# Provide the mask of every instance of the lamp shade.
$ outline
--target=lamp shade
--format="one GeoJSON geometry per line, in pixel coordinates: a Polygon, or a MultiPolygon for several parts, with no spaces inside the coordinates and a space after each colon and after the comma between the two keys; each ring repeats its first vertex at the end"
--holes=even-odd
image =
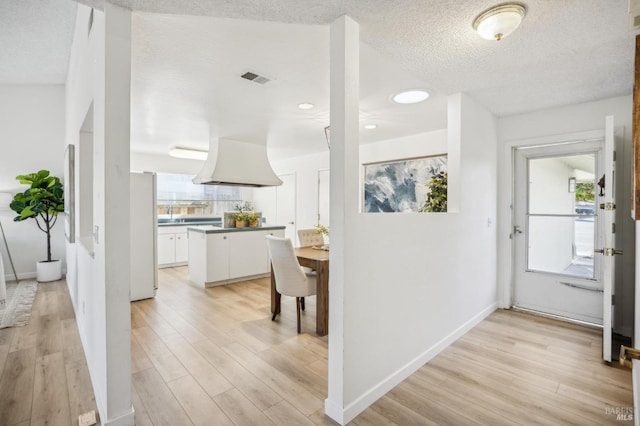
{"type": "Polygon", "coordinates": [[[503,3],[487,10],[480,14],[473,22],[473,26],[481,37],[490,40],[500,40],[510,34],[518,28],[524,17],[526,12],[526,7],[520,3],[503,3]]]}
{"type": "Polygon", "coordinates": [[[11,210],[9,206],[10,204],[13,200],[13,194],[8,192],[0,192],[0,211],[9,211],[11,210]]]}

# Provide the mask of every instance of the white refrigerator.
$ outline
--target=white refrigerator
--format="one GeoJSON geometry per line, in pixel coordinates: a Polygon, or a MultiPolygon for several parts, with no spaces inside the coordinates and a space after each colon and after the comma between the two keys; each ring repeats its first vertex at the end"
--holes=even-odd
{"type": "Polygon", "coordinates": [[[131,214],[130,227],[131,231],[130,252],[131,265],[130,274],[130,300],[133,301],[155,297],[157,289],[157,211],[156,188],[156,174],[148,172],[131,172],[130,179],[130,210],[131,214]]]}

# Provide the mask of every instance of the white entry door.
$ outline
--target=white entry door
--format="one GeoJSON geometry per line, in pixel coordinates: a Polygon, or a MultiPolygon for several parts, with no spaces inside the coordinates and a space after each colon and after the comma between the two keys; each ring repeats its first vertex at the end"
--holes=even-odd
{"type": "Polygon", "coordinates": [[[613,121],[607,118],[607,136],[605,140],[583,141],[553,145],[518,148],[515,152],[515,166],[516,174],[514,204],[514,224],[512,236],[515,240],[514,284],[515,306],[603,326],[603,359],[611,361],[611,346],[613,274],[613,263],[611,259],[613,244],[613,211],[606,209],[613,205],[614,172],[613,167],[613,121]],[[595,252],[601,249],[606,256],[595,252]]]}
{"type": "Polygon", "coordinates": [[[277,225],[286,225],[285,236],[293,241],[295,246],[296,236],[296,173],[292,174],[287,174],[278,176],[284,183],[280,186],[276,187],[276,211],[277,225]]]}
{"type": "Polygon", "coordinates": [[[605,124],[605,152],[604,156],[605,170],[604,179],[605,187],[603,201],[598,207],[598,211],[602,213],[604,233],[601,240],[603,244],[598,246],[595,251],[598,257],[602,258],[603,268],[603,290],[604,296],[603,319],[603,360],[611,362],[614,297],[614,284],[615,268],[613,256],[623,252],[615,249],[615,186],[616,182],[614,116],[607,116],[605,124]]]}
{"type": "Polygon", "coordinates": [[[598,241],[600,222],[596,207],[602,200],[597,184],[602,166],[603,141],[595,141],[561,145],[516,149],[515,221],[513,235],[515,239],[515,306],[597,324],[602,324],[603,314],[603,286],[600,261],[593,253],[598,241]]]}

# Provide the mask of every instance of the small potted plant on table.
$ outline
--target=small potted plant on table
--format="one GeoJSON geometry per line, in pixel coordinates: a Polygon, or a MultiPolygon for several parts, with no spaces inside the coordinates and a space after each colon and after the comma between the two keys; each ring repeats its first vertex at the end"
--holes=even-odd
{"type": "Polygon", "coordinates": [[[35,173],[15,177],[21,184],[30,185],[29,189],[15,195],[9,207],[18,214],[13,220],[17,222],[32,218],[36,221],[37,227],[47,235],[47,259],[37,262],[37,282],[58,281],[62,276],[62,260],[52,260],[51,249],[51,230],[57,221],[58,214],[64,211],[64,200],[63,187],[59,178],[50,175],[49,171],[41,170],[35,173]]]}

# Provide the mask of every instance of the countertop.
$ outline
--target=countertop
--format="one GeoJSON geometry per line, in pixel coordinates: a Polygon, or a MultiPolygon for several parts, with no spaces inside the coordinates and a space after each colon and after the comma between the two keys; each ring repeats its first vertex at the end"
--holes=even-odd
{"type": "Polygon", "coordinates": [[[191,225],[193,226],[189,226],[188,230],[207,234],[214,233],[244,232],[260,231],[277,230],[281,230],[286,228],[286,226],[280,225],[265,225],[261,227],[251,228],[252,227],[236,228],[224,228],[217,226],[205,225],[199,226],[195,226],[191,225]]]}
{"type": "Polygon", "coordinates": [[[187,226],[208,225],[219,225],[221,224],[221,220],[210,220],[212,221],[184,222],[170,222],[160,223],[156,224],[160,227],[171,226],[187,226]]]}

